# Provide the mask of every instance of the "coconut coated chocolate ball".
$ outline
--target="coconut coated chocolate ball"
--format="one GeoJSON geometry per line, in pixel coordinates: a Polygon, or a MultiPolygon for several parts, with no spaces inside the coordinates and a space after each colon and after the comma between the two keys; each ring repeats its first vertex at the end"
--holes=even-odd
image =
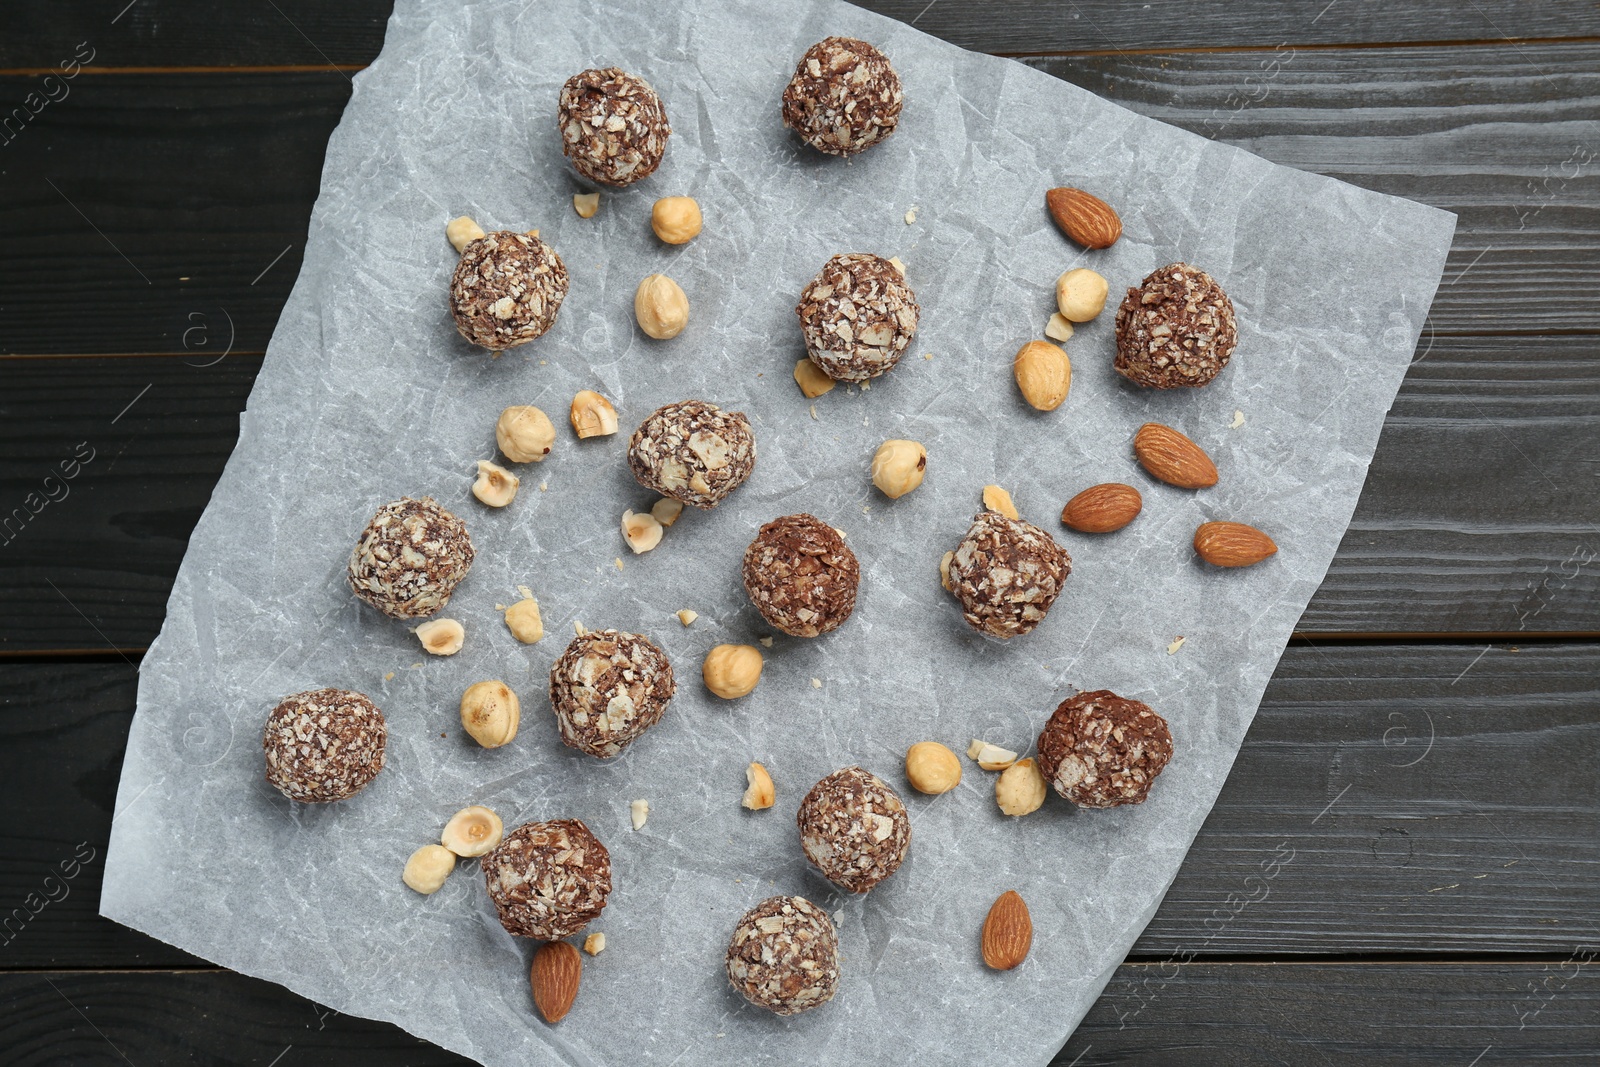
{"type": "Polygon", "coordinates": [[[443,609],[472,564],[475,554],[464,523],[429,497],[418,499],[404,497],[380,508],[359,537],[348,564],[348,581],[356,596],[393,619],[427,618],[443,609]]]}
{"type": "Polygon", "coordinates": [[[745,553],[742,568],[744,587],[752,603],[770,624],[793,637],[815,637],[838,628],[852,614],[860,579],[859,563],[837,530],[814,516],[805,513],[781,517],[764,525],[745,553]]]}
{"type": "Polygon", "coordinates": [[[859,382],[883,375],[897,364],[916,333],[920,308],[899,270],[887,260],[872,254],[854,253],[833,256],[803,291],[796,309],[809,358],[828,376],[838,381],[859,382]]]}
{"type": "Polygon", "coordinates": [[[866,893],[899,868],[910,846],[911,828],[905,806],[892,786],[857,765],[839,770],[818,782],[803,799],[797,817],[803,851],[830,881],[853,893],[866,893]]]}
{"type": "Polygon", "coordinates": [[[984,634],[1003,639],[1030,633],[1045,617],[1071,571],[1071,558],[1046,531],[1022,520],[1014,520],[993,511],[980,512],[949,559],[947,586],[960,602],[966,622],[984,634]]]}
{"type": "Polygon", "coordinates": [[[824,910],[799,896],[774,896],[748,911],[737,923],[726,954],[726,970],[732,986],[751,1003],[780,1015],[792,1015],[823,1005],[835,995],[839,980],[838,938],[831,919],[824,910]]]}
{"type": "Polygon", "coordinates": [[[612,873],[608,850],[579,819],[563,819],[523,824],[506,835],[499,845],[480,860],[488,893],[506,930],[513,935],[555,941],[578,932],[600,916],[612,887],[612,873]]]}
{"type": "Polygon", "coordinates": [[[1149,274],[1137,288],[1130,288],[1116,315],[1117,354],[1114,363],[1116,371],[1137,384],[1156,388],[1195,387],[1206,385],[1226,366],[1237,344],[1233,303],[1208,273],[1182,262],[1167,265],[1149,274]]]}
{"type": "Polygon", "coordinates": [[[568,290],[568,273],[559,255],[537,237],[511,231],[495,231],[468,243],[452,276],[449,305],[460,335],[473,343],[497,352],[534,340],[552,327],[568,290]]]}
{"type": "Polygon", "coordinates": [[[627,462],[641,486],[700,509],[714,508],[748,478],[754,467],[756,449],[750,424],[743,412],[724,412],[716,406],[700,400],[689,400],[660,407],[643,421],[631,437],[627,462]]]}
{"type": "Polygon", "coordinates": [[[1167,722],[1144,703],[1103,690],[1081,693],[1059,704],[1038,738],[1038,769],[1061,797],[1085,807],[1103,808],[1144,802],[1154,780],[1172,757],[1173,743],[1167,722]]]}
{"type": "Polygon", "coordinates": [[[661,162],[671,130],[661,99],[644,79],[614,68],[584,70],[568,79],[561,90],[558,106],[558,121],[564,153],[578,173],[595,182],[616,187],[627,186],[652,174],[661,162]]]}
{"type": "Polygon", "coordinates": [[[854,38],[830,37],[807,49],[782,97],[782,120],[808,144],[826,154],[844,156],[860,152],[887,138],[896,127],[904,101],[900,79],[886,56],[873,45],[854,38]]]}
{"type": "Polygon", "coordinates": [[[330,687],[287,696],[268,716],[263,735],[267,781],[291,800],[312,803],[331,802],[349,798],[368,785],[383,768],[387,732],[384,716],[368,697],[360,693],[330,687]]]}
{"type": "Polygon", "coordinates": [[[549,697],[564,744],[598,758],[614,757],[661,718],[675,691],[675,676],[664,652],[646,636],[613,630],[589,631],[575,638],[550,669],[549,697]]]}

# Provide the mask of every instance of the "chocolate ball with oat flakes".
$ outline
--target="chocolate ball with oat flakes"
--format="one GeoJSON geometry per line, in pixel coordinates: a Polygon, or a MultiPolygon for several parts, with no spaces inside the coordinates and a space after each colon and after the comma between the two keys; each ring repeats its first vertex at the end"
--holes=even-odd
{"type": "Polygon", "coordinates": [[[332,688],[324,688],[288,696],[270,712],[263,734],[267,781],[291,800],[310,803],[334,802],[354,795],[371,782],[383,768],[387,733],[384,716],[368,697],[360,693],[332,688]]]}
{"type": "Polygon", "coordinates": [[[1144,703],[1104,690],[1083,692],[1059,704],[1037,739],[1039,771],[1062,797],[1084,807],[1103,808],[1144,802],[1153,782],[1170,760],[1174,746],[1167,722],[1144,703]]]}
{"type": "Polygon", "coordinates": [[[899,270],[887,260],[872,254],[852,253],[833,256],[803,291],[796,307],[808,356],[831,379],[859,383],[885,374],[898,363],[916,333],[920,308],[899,270]]]}
{"type": "Polygon", "coordinates": [[[1047,532],[1024,521],[1011,519],[994,511],[980,511],[952,555],[948,567],[948,587],[961,604],[965,620],[981,633],[1003,639],[1030,633],[1042,620],[1059,595],[1072,566],[1070,557],[1047,532]]]}
{"type": "Polygon", "coordinates": [[[855,38],[829,37],[806,50],[782,96],[782,120],[808,144],[826,154],[845,156],[860,152],[886,139],[896,128],[903,104],[901,81],[886,56],[873,45],[855,38]]]}
{"type": "Polygon", "coordinates": [[[835,996],[839,980],[838,935],[826,911],[799,896],[775,896],[761,902],[742,916],[735,928],[724,960],[730,983],[751,1003],[782,1016],[792,1015],[821,1006],[835,996]]]}
{"type": "Polygon", "coordinates": [[[613,758],[661,718],[675,691],[675,678],[665,653],[645,636],[611,630],[589,631],[575,638],[550,669],[549,695],[563,743],[598,758],[613,758]]]}
{"type": "Polygon", "coordinates": [[[621,188],[643,179],[656,170],[663,157],[671,129],[660,97],[644,79],[614,67],[586,70],[569,78],[561,90],[558,106],[558,121],[563,151],[579,174],[593,181],[621,188]]]}
{"type": "Polygon", "coordinates": [[[742,572],[744,587],[752,603],[771,625],[795,637],[815,637],[836,629],[853,613],[860,579],[859,563],[837,530],[814,516],[803,513],[778,518],[762,526],[743,557],[742,572]]]}
{"type": "Polygon", "coordinates": [[[577,933],[600,916],[612,887],[611,863],[607,849],[582,821],[573,818],[523,824],[506,835],[498,846],[480,859],[487,890],[505,929],[512,935],[546,940],[558,940],[577,933]]]}
{"type": "Polygon", "coordinates": [[[450,285],[450,308],[460,335],[470,342],[497,352],[534,340],[552,328],[568,289],[568,273],[558,253],[535,236],[510,231],[495,231],[466,244],[450,285]]]}
{"type": "Polygon", "coordinates": [[[380,508],[359,537],[346,568],[350,586],[358,597],[393,619],[426,618],[443,609],[476,557],[464,523],[429,497],[418,499],[403,497],[380,508]]]}
{"type": "Polygon", "coordinates": [[[1156,388],[1197,387],[1209,383],[1226,366],[1236,346],[1237,339],[1233,303],[1208,273],[1182,262],[1167,265],[1148,275],[1138,288],[1130,288],[1116,315],[1117,354],[1113,365],[1116,371],[1137,384],[1156,388]]]}
{"type": "Polygon", "coordinates": [[[866,893],[899,868],[909,848],[911,831],[908,814],[898,794],[882,779],[854,765],[837,771],[818,782],[801,802],[797,817],[803,851],[830,881],[853,893],[866,893]]]}
{"type": "Polygon", "coordinates": [[[715,507],[748,478],[757,455],[749,421],[742,412],[724,412],[716,406],[700,400],[689,400],[663,406],[646,418],[631,437],[627,456],[630,468],[641,485],[663,495],[704,510],[715,507]]]}

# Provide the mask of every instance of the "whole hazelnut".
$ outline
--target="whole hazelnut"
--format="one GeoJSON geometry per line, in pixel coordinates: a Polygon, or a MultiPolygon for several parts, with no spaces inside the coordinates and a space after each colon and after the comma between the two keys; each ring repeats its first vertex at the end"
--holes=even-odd
{"type": "Polygon", "coordinates": [[[1012,816],[1026,815],[1038,809],[1045,800],[1047,787],[1041,772],[1032,758],[1024,758],[1016,761],[1004,770],[996,781],[995,794],[998,806],[1004,814],[1012,816]]]}
{"type": "Polygon", "coordinates": [[[735,699],[748,695],[757,685],[765,662],[759,650],[753,646],[724,644],[712,648],[704,660],[702,673],[705,685],[714,694],[725,699],[735,699]]]}
{"type": "Polygon", "coordinates": [[[695,198],[684,196],[660,198],[653,205],[651,217],[652,228],[658,238],[668,244],[677,245],[685,243],[699,234],[702,228],[702,215],[695,198]]]}
{"type": "Polygon", "coordinates": [[[686,294],[674,280],[662,274],[652,274],[642,280],[635,294],[635,315],[641,330],[654,339],[668,339],[678,336],[688,323],[689,306],[686,294]]]}
{"type": "Polygon", "coordinates": [[[942,744],[935,742],[921,742],[911,746],[906,753],[905,768],[908,782],[921,793],[932,795],[942,794],[955,788],[961,780],[961,765],[955,753],[942,744]]]}
{"type": "Polygon", "coordinates": [[[1087,268],[1077,268],[1064,273],[1057,279],[1056,290],[1059,313],[1070,322],[1080,323],[1090,321],[1103,310],[1108,294],[1108,282],[1101,274],[1087,268]]]}
{"type": "Polygon", "coordinates": [[[442,888],[457,862],[458,856],[441,845],[430,844],[417,849],[408,859],[402,874],[403,883],[418,893],[430,895],[442,888]]]}
{"type": "Polygon", "coordinates": [[[515,738],[520,720],[520,705],[518,697],[504,682],[492,680],[475,683],[463,693],[460,703],[460,717],[464,729],[484,748],[493,748],[505,745],[515,738]]]}
{"type": "Polygon", "coordinates": [[[504,408],[496,424],[496,439],[498,448],[512,462],[541,462],[550,452],[556,437],[554,425],[539,407],[523,405],[504,408]]]}
{"type": "Polygon", "coordinates": [[[924,478],[927,461],[926,450],[919,442],[908,440],[887,440],[879,447],[874,456],[871,467],[872,483],[890,498],[898,498],[919,487],[924,478]]]}

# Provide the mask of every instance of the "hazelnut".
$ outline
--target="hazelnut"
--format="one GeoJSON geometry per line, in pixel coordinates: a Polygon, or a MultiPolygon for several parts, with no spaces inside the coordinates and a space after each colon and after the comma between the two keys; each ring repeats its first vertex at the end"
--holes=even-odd
{"type": "Polygon", "coordinates": [[[1061,274],[1055,286],[1059,311],[1064,318],[1075,323],[1087,322],[1097,316],[1104,308],[1109,288],[1107,280],[1096,272],[1087,268],[1077,268],[1061,274]]]}
{"type": "Polygon", "coordinates": [[[663,537],[663,527],[651,514],[637,514],[630,510],[626,510],[622,518],[622,531],[626,542],[635,554],[642,554],[658,546],[663,537]]]}
{"type": "Polygon", "coordinates": [[[446,232],[447,238],[458,253],[463,252],[468,244],[485,236],[485,232],[471,217],[463,216],[451,220],[447,223],[446,232]]]}
{"type": "Polygon", "coordinates": [[[1063,343],[1071,339],[1074,332],[1073,324],[1058,311],[1052,314],[1044,331],[1045,335],[1050,338],[1063,343]]]}
{"type": "Polygon", "coordinates": [[[478,475],[472,487],[473,495],[481,502],[489,506],[498,508],[508,505],[514,498],[520,483],[520,479],[495,463],[481,459],[477,464],[478,475]]]}
{"type": "Polygon", "coordinates": [[[606,947],[606,935],[602,932],[593,932],[586,935],[583,945],[583,951],[591,956],[595,956],[604,951],[606,947]]]}
{"type": "Polygon", "coordinates": [[[403,883],[420,894],[430,895],[441,888],[456,865],[457,855],[441,845],[431,844],[423,846],[412,853],[405,865],[402,876],[403,883]]]}
{"type": "Polygon", "coordinates": [[[665,243],[676,245],[686,243],[700,233],[703,225],[702,213],[695,198],[686,196],[659,198],[652,207],[651,226],[657,237],[665,243]]]}
{"type": "Polygon", "coordinates": [[[1058,346],[1045,341],[1030,340],[1016,353],[1013,363],[1014,377],[1025,401],[1036,410],[1051,411],[1059,407],[1067,397],[1071,383],[1071,364],[1066,352],[1058,346]]]}
{"type": "Polygon", "coordinates": [[[634,830],[638,831],[647,823],[650,807],[647,799],[637,799],[631,802],[630,809],[631,822],[634,830]]]}
{"type": "Polygon", "coordinates": [[[670,339],[682,332],[688,322],[689,306],[686,295],[676,282],[664,275],[652,274],[642,280],[636,292],[634,305],[637,322],[645,334],[656,339],[670,339]]]}
{"type": "Polygon", "coordinates": [[[911,746],[906,753],[905,762],[906,775],[910,784],[920,792],[931,795],[943,794],[955,788],[961,780],[961,766],[954,752],[942,744],[935,742],[921,742],[911,746]]]}
{"type": "Polygon", "coordinates": [[[507,626],[515,639],[522,643],[529,644],[538,642],[544,634],[540,610],[536,600],[530,597],[517,602],[506,609],[504,617],[507,626]]]}
{"type": "Polygon", "coordinates": [[[464,628],[460,622],[450,619],[432,619],[418,626],[414,632],[427,652],[434,655],[444,656],[455,655],[464,645],[464,628]]]}
{"type": "Polygon", "coordinates": [[[797,361],[794,371],[794,378],[806,398],[815,398],[824,394],[835,388],[837,382],[826,374],[808,357],[797,361]]]}
{"type": "Polygon", "coordinates": [[[675,523],[683,512],[684,506],[682,501],[665,497],[658,500],[651,508],[650,515],[663,527],[669,527],[675,523]]]}
{"type": "Polygon", "coordinates": [[[441,834],[441,844],[456,856],[470,858],[483,856],[498,846],[503,838],[503,823],[495,812],[484,806],[473,806],[460,810],[448,821],[441,834]]]}
{"type": "Polygon", "coordinates": [[[735,699],[748,695],[758,684],[764,663],[760,650],[750,645],[721,644],[711,649],[705,657],[702,672],[705,685],[714,694],[725,699],[735,699]]]}
{"type": "Polygon", "coordinates": [[[600,196],[598,192],[574,194],[573,199],[574,209],[580,218],[587,219],[594,217],[598,213],[600,196]]]}
{"type": "Polygon", "coordinates": [[[988,485],[983,490],[982,501],[985,508],[998,513],[1013,520],[1019,520],[1020,516],[1008,491],[997,485],[988,485]]]}
{"type": "Polygon", "coordinates": [[[927,461],[925,448],[915,440],[887,440],[876,450],[871,467],[871,480],[884,494],[892,499],[898,498],[919,487],[924,478],[927,461]]]}
{"type": "Polygon", "coordinates": [[[614,407],[604,396],[591,390],[583,390],[575,395],[570,408],[569,418],[575,434],[581,439],[614,434],[618,429],[618,418],[614,407]]]}
{"type": "Polygon", "coordinates": [[[460,718],[465,731],[484,748],[494,748],[507,744],[516,736],[520,718],[520,703],[514,691],[501,681],[493,680],[475,683],[464,692],[460,701],[460,718]]]}
{"type": "Polygon", "coordinates": [[[555,428],[545,413],[537,407],[525,405],[505,408],[496,423],[495,433],[498,449],[512,462],[540,462],[550,453],[556,437],[555,428]]]}
{"type": "Polygon", "coordinates": [[[1004,814],[1014,816],[1026,815],[1036,810],[1043,804],[1046,794],[1046,783],[1034,760],[1029,757],[1017,761],[1006,768],[996,781],[995,795],[998,806],[1004,814]]]}
{"type": "Polygon", "coordinates": [[[743,795],[741,802],[742,806],[750,810],[766,810],[775,804],[775,788],[770,775],[760,762],[751,762],[747,768],[747,789],[743,795]]]}

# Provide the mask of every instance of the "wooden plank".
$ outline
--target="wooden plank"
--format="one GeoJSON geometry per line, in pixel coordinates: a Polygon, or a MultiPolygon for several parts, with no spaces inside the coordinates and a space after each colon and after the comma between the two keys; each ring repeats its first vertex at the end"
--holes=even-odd
{"type": "MultiPolygon", "coordinates": [[[[1593,767],[1600,762],[1600,645],[1550,645],[1486,651],[1462,646],[1358,646],[1289,649],[1218,802],[1134,955],[1157,961],[1171,958],[1421,951],[1566,953],[1576,937],[1600,935],[1600,800],[1593,791],[1593,767]]],[[[13,918],[0,943],[0,969],[183,966],[194,958],[97,917],[99,884],[136,678],[131,665],[0,664],[0,740],[13,768],[0,785],[0,919],[13,918]],[[60,888],[62,864],[77,857],[82,868],[60,888]]]]}

